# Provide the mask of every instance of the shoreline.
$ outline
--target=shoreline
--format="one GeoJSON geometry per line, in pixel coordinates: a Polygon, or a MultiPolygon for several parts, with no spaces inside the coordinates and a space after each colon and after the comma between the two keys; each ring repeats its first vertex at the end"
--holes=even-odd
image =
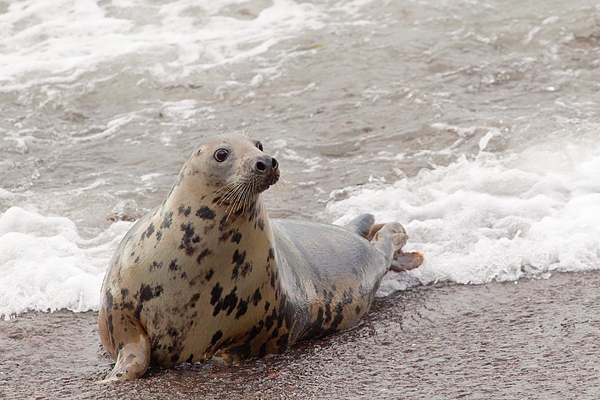
{"type": "Polygon", "coordinates": [[[358,328],[321,339],[297,344],[285,354],[249,360],[234,367],[226,367],[212,361],[164,370],[153,369],[137,381],[98,385],[94,383],[109,372],[112,361],[101,346],[96,325],[97,312],[74,313],[64,310],[52,313],[30,312],[0,323],[0,399],[7,399],[159,399],[198,399],[371,398],[400,399],[495,398],[536,399],[594,398],[600,396],[598,355],[600,351],[600,271],[555,274],[550,279],[529,279],[512,282],[471,285],[443,284],[416,287],[376,301],[365,321],[358,328]]]}

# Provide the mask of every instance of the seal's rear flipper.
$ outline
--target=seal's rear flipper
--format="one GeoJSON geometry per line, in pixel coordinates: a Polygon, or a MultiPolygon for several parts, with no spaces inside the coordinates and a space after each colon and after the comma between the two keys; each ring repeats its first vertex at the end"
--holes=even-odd
{"type": "Polygon", "coordinates": [[[394,257],[390,267],[391,270],[397,272],[405,271],[414,269],[420,266],[424,259],[422,253],[418,252],[410,252],[406,253],[399,251],[394,254],[394,257]]]}
{"type": "Polygon", "coordinates": [[[401,224],[396,222],[379,225],[374,225],[369,235],[373,235],[372,243],[386,258],[390,270],[398,272],[414,269],[421,265],[424,259],[422,253],[418,252],[403,252],[402,249],[408,239],[408,234],[401,224]]]}
{"type": "Polygon", "coordinates": [[[366,238],[371,232],[374,225],[375,219],[372,214],[363,214],[350,221],[346,226],[346,228],[360,236],[366,238]]]}
{"type": "Polygon", "coordinates": [[[372,230],[370,231],[369,236],[373,235],[372,244],[385,258],[388,269],[394,259],[394,255],[399,252],[405,244],[408,238],[405,230],[401,224],[397,222],[393,222],[380,225],[374,225],[372,230]]]}
{"type": "Polygon", "coordinates": [[[142,376],[146,371],[150,364],[150,344],[148,336],[144,333],[140,333],[139,341],[127,343],[119,350],[115,366],[109,375],[103,380],[95,382],[99,384],[111,382],[111,381],[128,380],[136,379],[142,376]]]}

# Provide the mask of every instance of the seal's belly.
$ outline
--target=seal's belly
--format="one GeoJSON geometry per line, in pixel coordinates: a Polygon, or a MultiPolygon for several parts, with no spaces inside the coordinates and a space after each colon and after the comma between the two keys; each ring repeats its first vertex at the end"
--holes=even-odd
{"type": "Polygon", "coordinates": [[[304,323],[296,327],[297,340],[319,336],[355,326],[368,311],[376,291],[382,278],[389,269],[384,257],[367,240],[341,227],[304,221],[271,219],[272,225],[275,236],[277,261],[282,287],[289,298],[303,314],[297,317],[304,323]]]}

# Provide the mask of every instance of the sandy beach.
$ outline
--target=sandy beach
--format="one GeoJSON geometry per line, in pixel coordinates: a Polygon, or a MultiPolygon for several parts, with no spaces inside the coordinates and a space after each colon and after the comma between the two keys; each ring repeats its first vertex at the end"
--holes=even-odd
{"type": "Polygon", "coordinates": [[[250,360],[236,367],[225,367],[213,362],[183,366],[170,370],[152,370],[139,381],[99,385],[93,383],[106,375],[111,367],[111,361],[100,345],[96,325],[97,314],[62,311],[51,313],[29,313],[0,323],[0,399],[287,399],[362,398],[403,399],[536,399],[599,398],[598,367],[600,312],[600,271],[585,273],[556,273],[551,278],[479,285],[442,284],[417,287],[377,301],[364,324],[356,329],[319,340],[298,344],[285,354],[250,360]]]}

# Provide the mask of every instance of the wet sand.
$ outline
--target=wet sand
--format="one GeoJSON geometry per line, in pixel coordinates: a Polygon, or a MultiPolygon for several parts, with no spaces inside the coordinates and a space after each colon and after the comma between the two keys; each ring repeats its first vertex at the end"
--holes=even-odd
{"type": "Polygon", "coordinates": [[[111,361],[101,348],[96,327],[97,314],[92,312],[76,314],[66,311],[51,313],[29,313],[8,321],[0,321],[0,398],[5,399],[204,399],[320,399],[333,398],[436,399],[475,398],[534,399],[600,398],[600,339],[600,271],[584,273],[558,273],[546,280],[522,280],[517,283],[492,283],[480,286],[443,284],[414,288],[377,301],[363,325],[356,329],[326,338],[297,345],[286,354],[248,361],[237,367],[226,367],[214,362],[184,366],[169,370],[152,370],[138,381],[95,386],[94,381],[103,378],[111,367],[111,361]]]}

